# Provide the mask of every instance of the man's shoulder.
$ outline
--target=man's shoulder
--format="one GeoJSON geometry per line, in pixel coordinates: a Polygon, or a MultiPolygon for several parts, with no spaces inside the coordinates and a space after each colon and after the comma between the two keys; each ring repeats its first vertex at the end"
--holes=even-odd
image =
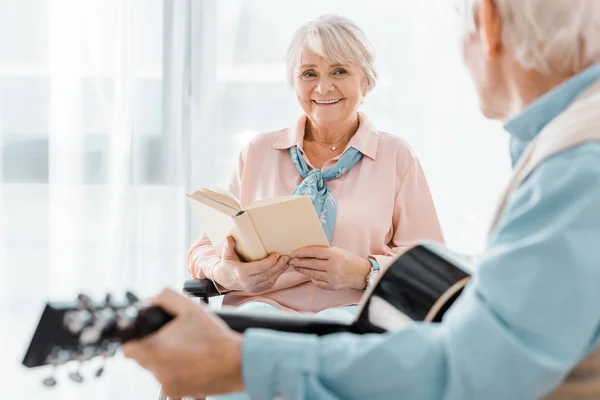
{"type": "Polygon", "coordinates": [[[558,193],[563,189],[572,191],[571,195],[576,197],[578,193],[597,193],[600,202],[600,141],[589,141],[563,150],[554,154],[540,162],[531,173],[525,182],[521,185],[520,189],[537,191],[542,195],[549,192],[558,193]]]}
{"type": "Polygon", "coordinates": [[[595,175],[600,176],[600,145],[600,140],[598,141],[592,141],[581,143],[556,153],[540,163],[538,169],[544,169],[549,168],[553,169],[565,167],[571,170],[583,172],[587,171],[595,175]]]}

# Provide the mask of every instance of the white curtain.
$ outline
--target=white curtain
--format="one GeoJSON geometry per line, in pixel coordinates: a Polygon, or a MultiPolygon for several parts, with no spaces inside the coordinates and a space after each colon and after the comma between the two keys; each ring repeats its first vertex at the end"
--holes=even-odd
{"type": "Polygon", "coordinates": [[[498,125],[481,118],[472,85],[460,61],[459,32],[450,0],[370,0],[306,0],[299,2],[275,0],[0,0],[0,311],[0,386],[15,398],[100,399],[112,398],[153,399],[157,386],[150,375],[120,357],[110,361],[104,378],[78,386],[69,382],[65,371],[58,373],[61,386],[46,392],[37,381],[49,371],[26,371],[19,364],[46,299],[69,299],[83,291],[99,299],[107,290],[119,296],[128,288],[146,297],[166,286],[179,288],[187,276],[184,257],[190,242],[203,228],[190,217],[184,194],[199,187],[224,183],[233,169],[240,148],[258,133],[290,126],[300,114],[293,91],[287,86],[283,54],[293,31],[303,23],[321,14],[334,13],[349,17],[362,27],[376,48],[380,81],[363,106],[379,129],[404,137],[413,147],[424,165],[449,245],[459,252],[476,253],[482,250],[493,206],[509,172],[506,137],[498,125]]]}
{"type": "Polygon", "coordinates": [[[179,22],[190,21],[189,2],[165,2],[158,0],[31,0],[0,2],[0,183],[0,290],[0,386],[15,398],[105,399],[109,398],[154,399],[158,386],[150,375],[118,356],[107,364],[105,376],[97,382],[92,376],[98,361],[82,368],[89,381],[81,387],[69,381],[66,374],[77,365],[68,365],[57,373],[60,383],[54,390],[44,391],[39,381],[49,370],[29,371],[19,365],[46,300],[72,300],[80,291],[100,300],[107,291],[119,298],[127,289],[146,297],[166,286],[179,288],[186,277],[185,256],[190,240],[188,211],[185,196],[189,178],[190,102],[189,30],[179,22]]]}

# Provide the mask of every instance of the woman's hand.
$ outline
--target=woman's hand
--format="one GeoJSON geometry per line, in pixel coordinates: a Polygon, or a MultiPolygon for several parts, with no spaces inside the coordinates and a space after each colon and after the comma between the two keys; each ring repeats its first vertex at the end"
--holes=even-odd
{"type": "Polygon", "coordinates": [[[222,253],[221,260],[215,267],[213,271],[213,279],[219,284],[227,289],[255,293],[261,292],[270,289],[275,283],[281,274],[287,269],[288,265],[289,257],[280,255],[275,253],[262,260],[251,262],[242,262],[235,251],[235,241],[232,237],[228,237],[224,246],[222,253]]]}
{"type": "Polygon", "coordinates": [[[124,355],[135,360],[143,367],[151,371],[163,386],[163,392],[171,398],[180,398],[184,396],[199,397],[235,391],[242,391],[244,387],[241,370],[242,336],[229,328],[224,322],[208,312],[207,307],[193,302],[171,290],[165,290],[152,301],[153,305],[159,306],[175,318],[155,333],[140,340],[131,340],[124,344],[122,348],[124,355]]]}
{"type": "Polygon", "coordinates": [[[309,277],[317,287],[329,290],[358,289],[361,290],[365,289],[367,285],[366,278],[371,269],[371,263],[365,258],[359,257],[343,249],[336,247],[327,248],[321,247],[307,247],[299,249],[294,252],[294,257],[290,260],[289,264],[294,267],[296,271],[309,277]]]}

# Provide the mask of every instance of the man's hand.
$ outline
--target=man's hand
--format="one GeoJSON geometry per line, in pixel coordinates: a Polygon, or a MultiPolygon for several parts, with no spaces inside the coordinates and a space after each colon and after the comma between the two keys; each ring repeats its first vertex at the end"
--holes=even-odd
{"type": "Polygon", "coordinates": [[[327,248],[321,247],[307,247],[299,249],[294,252],[294,256],[289,263],[296,271],[309,277],[314,283],[318,287],[329,290],[355,289],[364,290],[367,284],[366,278],[371,269],[371,265],[367,259],[359,257],[343,249],[336,247],[327,248]]]}
{"type": "Polygon", "coordinates": [[[127,342],[122,349],[125,356],[133,359],[152,373],[162,385],[164,393],[169,397],[178,398],[186,396],[198,397],[244,390],[241,371],[242,336],[229,329],[224,322],[208,312],[205,306],[194,303],[172,290],[166,290],[153,300],[152,304],[160,307],[176,317],[155,333],[143,339],[127,342]]]}
{"type": "Polygon", "coordinates": [[[222,253],[221,260],[215,267],[213,271],[213,279],[219,284],[227,289],[247,292],[252,293],[258,293],[269,289],[274,285],[281,274],[285,272],[288,266],[289,257],[285,256],[281,256],[275,253],[261,260],[252,262],[242,262],[235,251],[235,240],[231,237],[227,237],[222,253]]]}

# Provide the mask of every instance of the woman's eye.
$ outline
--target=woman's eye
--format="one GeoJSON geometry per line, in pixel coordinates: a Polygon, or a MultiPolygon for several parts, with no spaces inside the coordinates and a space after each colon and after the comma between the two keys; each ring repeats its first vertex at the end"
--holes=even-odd
{"type": "Polygon", "coordinates": [[[316,77],[316,74],[312,71],[307,71],[302,74],[302,78],[312,78],[316,77]]]}
{"type": "Polygon", "coordinates": [[[338,69],[334,71],[334,75],[343,75],[347,74],[347,71],[344,69],[338,69]]]}

